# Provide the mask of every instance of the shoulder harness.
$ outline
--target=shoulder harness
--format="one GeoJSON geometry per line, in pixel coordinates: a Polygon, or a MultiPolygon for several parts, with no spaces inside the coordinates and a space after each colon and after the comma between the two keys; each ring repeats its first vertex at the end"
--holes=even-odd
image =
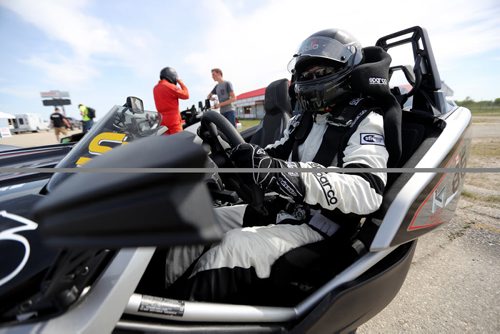
{"type": "MultiPolygon", "coordinates": [[[[333,111],[328,115],[327,122],[329,125],[325,133],[320,147],[313,161],[326,167],[331,166],[336,166],[341,167],[343,162],[344,152],[349,139],[356,130],[359,125],[371,111],[382,113],[381,109],[375,107],[374,99],[368,98],[356,98],[335,106],[333,111]]],[[[300,123],[293,133],[294,141],[292,151],[292,161],[299,161],[298,148],[306,139],[312,128],[314,116],[311,112],[304,112],[300,120],[300,123]]]]}

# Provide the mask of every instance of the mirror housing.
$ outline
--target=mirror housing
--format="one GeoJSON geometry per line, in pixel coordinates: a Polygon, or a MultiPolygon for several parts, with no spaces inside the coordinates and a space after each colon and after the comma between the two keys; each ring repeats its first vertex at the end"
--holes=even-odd
{"type": "Polygon", "coordinates": [[[48,245],[57,247],[106,248],[114,248],[148,246],[164,246],[209,243],[220,239],[221,234],[216,224],[211,198],[204,180],[205,173],[167,173],[153,170],[142,171],[137,168],[191,168],[202,168],[206,166],[207,155],[201,146],[193,143],[194,133],[182,132],[172,136],[157,136],[145,138],[114,149],[106,154],[98,157],[81,167],[81,172],[74,174],[58,186],[34,207],[34,220],[40,223],[40,231],[48,245]],[[135,172],[127,172],[127,168],[135,168],[135,172]],[[113,172],[106,172],[106,168],[113,168],[113,172]]]}
{"type": "Polygon", "coordinates": [[[144,113],[144,105],[142,99],[141,99],[137,97],[136,97],[131,96],[127,97],[125,106],[130,109],[135,113],[144,113]]]}

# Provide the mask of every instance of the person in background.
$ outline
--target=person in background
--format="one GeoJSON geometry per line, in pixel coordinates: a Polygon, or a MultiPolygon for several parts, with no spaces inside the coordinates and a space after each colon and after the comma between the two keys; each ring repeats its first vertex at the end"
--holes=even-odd
{"type": "Polygon", "coordinates": [[[79,104],[79,107],[80,113],[82,117],[82,132],[85,133],[89,131],[93,125],[93,119],[89,116],[89,112],[88,107],[82,104],[79,104]]]}
{"type": "Polygon", "coordinates": [[[182,131],[181,117],[179,107],[179,99],[189,99],[189,92],[183,81],[179,79],[176,70],[170,67],[164,67],[160,73],[160,80],[154,88],[153,92],[156,108],[162,116],[161,124],[168,128],[164,135],[171,135],[176,133],[182,131]]]}
{"type": "Polygon", "coordinates": [[[55,107],[54,111],[50,116],[51,124],[54,130],[57,142],[59,142],[59,136],[60,134],[67,135],[67,133],[66,128],[70,128],[70,123],[60,111],[59,107],[55,107]]]}
{"type": "Polygon", "coordinates": [[[224,80],[222,70],[218,68],[215,68],[211,70],[213,80],[217,82],[216,86],[212,90],[209,94],[207,98],[213,101],[217,95],[218,101],[214,106],[215,109],[220,108],[220,113],[227,119],[228,119],[233,126],[236,127],[236,117],[233,102],[237,100],[231,82],[224,80]]]}

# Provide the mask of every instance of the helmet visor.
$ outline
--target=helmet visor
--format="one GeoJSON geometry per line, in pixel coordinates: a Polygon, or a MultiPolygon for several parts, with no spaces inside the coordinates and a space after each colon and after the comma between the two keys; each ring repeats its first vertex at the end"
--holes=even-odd
{"type": "Polygon", "coordinates": [[[297,64],[303,60],[311,58],[321,58],[331,60],[342,63],[346,63],[355,54],[356,50],[355,45],[345,45],[335,39],[321,36],[313,36],[305,40],[300,46],[297,52],[288,64],[288,71],[293,74],[297,64]]]}
{"type": "Polygon", "coordinates": [[[306,70],[300,72],[297,77],[297,81],[307,81],[315,79],[319,79],[321,78],[335,73],[337,70],[335,67],[331,66],[315,66],[311,67],[306,70]]]}

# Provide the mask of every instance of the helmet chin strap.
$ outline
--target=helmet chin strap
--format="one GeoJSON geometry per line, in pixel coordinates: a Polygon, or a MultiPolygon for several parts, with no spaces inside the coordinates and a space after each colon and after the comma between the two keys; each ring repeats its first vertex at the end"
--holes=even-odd
{"type": "Polygon", "coordinates": [[[309,97],[303,96],[297,96],[297,99],[301,106],[303,110],[310,112],[314,120],[316,119],[316,115],[320,115],[335,112],[335,106],[346,99],[353,98],[355,94],[352,90],[349,83],[346,82],[334,88],[329,92],[325,96],[325,92],[321,92],[316,91],[314,95],[309,97]]]}
{"type": "Polygon", "coordinates": [[[311,113],[313,117],[314,121],[315,119],[317,114],[325,114],[331,112],[333,107],[336,104],[333,104],[329,106],[317,106],[317,103],[309,100],[301,99],[300,98],[300,103],[303,109],[303,111],[307,111],[311,113]]]}
{"type": "Polygon", "coordinates": [[[338,103],[334,103],[328,106],[317,110],[312,112],[313,121],[316,121],[316,116],[319,115],[331,114],[335,114],[335,112],[339,113],[339,111],[335,109],[335,107],[337,104],[338,103]]]}

